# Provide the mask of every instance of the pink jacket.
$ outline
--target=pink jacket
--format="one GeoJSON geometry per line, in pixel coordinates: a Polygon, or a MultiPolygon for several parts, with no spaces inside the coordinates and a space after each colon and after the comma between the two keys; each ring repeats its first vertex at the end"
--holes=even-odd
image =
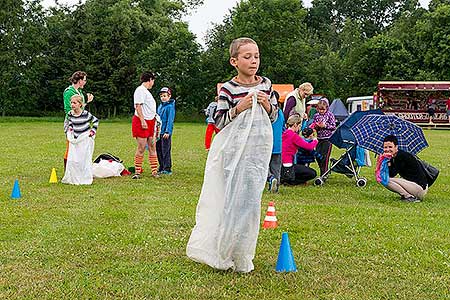
{"type": "Polygon", "coordinates": [[[292,130],[288,129],[283,132],[282,137],[282,153],[281,155],[282,159],[282,163],[293,163],[295,155],[298,149],[298,148],[302,148],[308,151],[312,151],[316,146],[318,142],[317,140],[308,143],[296,133],[292,130]]]}

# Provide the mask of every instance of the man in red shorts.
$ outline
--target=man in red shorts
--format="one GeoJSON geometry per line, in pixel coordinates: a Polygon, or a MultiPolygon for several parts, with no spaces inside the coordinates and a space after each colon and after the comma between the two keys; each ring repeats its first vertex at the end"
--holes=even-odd
{"type": "Polygon", "coordinates": [[[154,177],[158,177],[157,171],[158,165],[156,146],[156,140],[154,135],[156,110],[156,102],[149,90],[153,87],[155,76],[152,72],[145,71],[140,77],[141,85],[137,87],[134,93],[134,99],[135,113],[132,119],[132,134],[135,139],[136,137],[137,144],[137,148],[134,159],[135,169],[135,174],[131,177],[134,179],[139,179],[141,175],[144,156],[146,145],[148,145],[149,153],[149,160],[153,178],[154,177]]]}

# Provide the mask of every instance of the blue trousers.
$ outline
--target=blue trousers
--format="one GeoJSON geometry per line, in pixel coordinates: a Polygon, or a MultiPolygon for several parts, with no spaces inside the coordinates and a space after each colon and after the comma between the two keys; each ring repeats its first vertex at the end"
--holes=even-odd
{"type": "Polygon", "coordinates": [[[171,171],[172,166],[171,157],[171,137],[170,135],[168,139],[163,139],[161,134],[160,138],[156,143],[156,148],[159,166],[159,171],[171,171]]]}

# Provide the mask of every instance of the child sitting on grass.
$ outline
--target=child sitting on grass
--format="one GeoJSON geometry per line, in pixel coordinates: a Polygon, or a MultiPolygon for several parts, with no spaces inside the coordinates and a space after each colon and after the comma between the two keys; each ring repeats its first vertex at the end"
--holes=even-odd
{"type": "MultiPolygon", "coordinates": [[[[309,166],[309,164],[313,162],[317,159],[319,160],[322,159],[322,155],[319,153],[314,149],[311,151],[307,151],[307,150],[303,148],[299,148],[297,153],[296,156],[296,163],[302,165],[309,166]]],[[[303,138],[306,142],[310,143],[315,140],[314,139],[314,130],[310,128],[307,127],[302,130],[302,134],[303,138]]]]}

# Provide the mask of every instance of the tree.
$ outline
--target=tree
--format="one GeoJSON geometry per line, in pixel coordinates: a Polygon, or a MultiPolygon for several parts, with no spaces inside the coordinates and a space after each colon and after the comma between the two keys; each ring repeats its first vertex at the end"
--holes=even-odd
{"type": "Polygon", "coordinates": [[[403,13],[407,11],[415,11],[419,6],[418,0],[357,0],[353,1],[341,0],[312,0],[312,7],[309,12],[310,18],[308,18],[309,26],[314,29],[323,39],[328,37],[327,41],[334,37],[334,33],[340,33],[346,21],[350,20],[357,23],[361,28],[363,33],[366,38],[370,38],[383,32],[383,30],[393,24],[398,17],[403,13]]]}
{"type": "Polygon", "coordinates": [[[450,5],[440,5],[433,11],[426,14],[423,21],[417,23],[415,30],[417,34],[417,40],[416,44],[422,45],[423,55],[423,70],[433,76],[435,80],[447,80],[450,76],[450,5]]]}
{"type": "Polygon", "coordinates": [[[169,86],[172,90],[177,99],[177,110],[188,112],[197,111],[203,106],[201,94],[201,89],[202,83],[200,75],[200,63],[199,46],[195,41],[193,34],[188,29],[186,24],[181,22],[175,22],[168,27],[161,30],[157,38],[144,49],[140,54],[139,65],[142,70],[147,66],[151,66],[152,69],[157,70],[160,75],[155,84],[155,89],[165,86],[169,86]]]}
{"type": "Polygon", "coordinates": [[[258,44],[261,55],[261,63],[259,73],[270,78],[273,83],[299,83],[307,79],[308,67],[312,60],[313,50],[309,43],[310,37],[307,30],[305,20],[307,13],[300,1],[292,0],[275,0],[271,1],[257,0],[241,1],[226,18],[223,23],[218,25],[207,34],[207,49],[202,57],[202,65],[210,76],[205,83],[212,88],[207,90],[210,92],[209,100],[214,96],[216,83],[228,80],[235,75],[235,70],[230,66],[228,48],[233,39],[244,36],[253,38],[258,44]]]}
{"type": "Polygon", "coordinates": [[[13,112],[19,112],[22,114],[28,114],[41,105],[43,93],[41,88],[42,80],[42,73],[45,66],[42,64],[43,58],[43,51],[47,46],[45,22],[44,21],[44,13],[39,0],[11,1],[8,0],[4,7],[0,13],[0,64],[1,68],[0,91],[0,111],[3,116],[13,112]]]}
{"type": "MultiPolygon", "coordinates": [[[[137,84],[139,73],[144,69],[151,69],[161,74],[163,78],[176,78],[178,82],[188,82],[180,71],[181,67],[194,67],[195,63],[180,65],[177,70],[182,76],[167,75],[167,61],[175,59],[171,66],[176,67],[180,57],[194,61],[193,55],[183,57],[187,48],[192,53],[196,54],[200,46],[193,42],[193,35],[189,33],[185,24],[175,20],[182,10],[186,9],[185,5],[195,5],[203,1],[131,0],[88,0],[83,4],[77,5],[73,10],[62,6],[53,11],[53,15],[49,19],[49,26],[51,30],[51,46],[48,55],[52,81],[49,88],[52,99],[60,99],[61,92],[67,84],[66,79],[76,70],[85,70],[88,74],[90,83],[85,87],[95,94],[95,101],[91,104],[89,109],[101,116],[114,116],[119,113],[128,113],[132,111],[132,94],[137,84]],[[157,58],[165,57],[164,63],[158,63],[157,58]],[[177,60],[170,55],[177,52],[177,60]],[[148,49],[159,49],[156,53],[148,49]],[[145,56],[152,54],[152,57],[145,56]]],[[[175,81],[167,80],[170,84],[175,81]]],[[[187,88],[180,89],[188,92],[187,88]]]]}

